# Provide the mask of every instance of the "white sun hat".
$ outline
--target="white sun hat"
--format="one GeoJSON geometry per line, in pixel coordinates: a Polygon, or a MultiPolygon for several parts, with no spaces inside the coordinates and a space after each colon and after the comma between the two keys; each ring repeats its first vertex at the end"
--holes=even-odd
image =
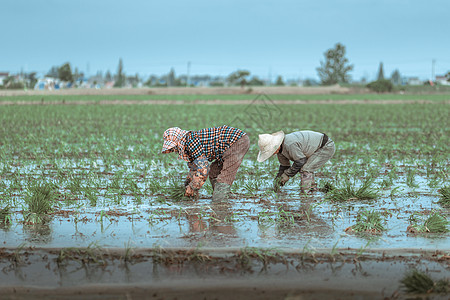
{"type": "Polygon", "coordinates": [[[258,146],[260,150],[258,154],[257,160],[258,162],[262,162],[266,160],[273,155],[283,142],[285,135],[283,131],[279,131],[271,134],[261,134],[259,135],[258,146]]]}

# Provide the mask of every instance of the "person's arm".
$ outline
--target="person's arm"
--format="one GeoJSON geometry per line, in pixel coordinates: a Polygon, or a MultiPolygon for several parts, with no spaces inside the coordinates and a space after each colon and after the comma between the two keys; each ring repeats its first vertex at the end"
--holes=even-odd
{"type": "Polygon", "coordinates": [[[282,186],[292,177],[296,175],[301,169],[307,161],[307,159],[304,155],[302,151],[298,146],[297,144],[290,144],[292,145],[286,147],[285,150],[290,159],[294,161],[294,163],[288,168],[284,170],[283,174],[280,175],[279,181],[279,185],[282,186]]]}
{"type": "Polygon", "coordinates": [[[203,185],[206,182],[210,167],[209,163],[206,157],[203,155],[194,160],[190,165],[190,171],[188,176],[189,182],[186,186],[185,196],[195,196],[195,195],[203,185]]]}
{"type": "Polygon", "coordinates": [[[286,169],[284,172],[287,176],[292,177],[296,175],[306,163],[308,158],[304,157],[297,160],[295,160],[291,167],[286,169]]]}

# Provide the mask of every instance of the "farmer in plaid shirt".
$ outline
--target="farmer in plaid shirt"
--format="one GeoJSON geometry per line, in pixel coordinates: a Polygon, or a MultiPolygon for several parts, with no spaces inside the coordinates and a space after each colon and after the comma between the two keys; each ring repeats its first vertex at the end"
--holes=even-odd
{"type": "Polygon", "coordinates": [[[243,159],[249,148],[250,142],[248,135],[239,129],[224,125],[222,126],[202,129],[197,131],[191,131],[183,130],[177,127],[170,128],[165,131],[163,136],[164,140],[162,149],[162,153],[178,152],[178,158],[187,161],[190,170],[185,183],[186,189],[185,196],[197,196],[199,190],[205,182],[208,175],[213,189],[213,194],[212,198],[213,202],[227,201],[231,186],[236,176],[237,171],[243,159]]]}

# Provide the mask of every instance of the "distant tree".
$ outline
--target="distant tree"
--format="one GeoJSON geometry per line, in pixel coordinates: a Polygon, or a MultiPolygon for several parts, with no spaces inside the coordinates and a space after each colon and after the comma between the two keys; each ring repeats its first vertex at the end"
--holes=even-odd
{"type": "Polygon", "coordinates": [[[396,69],[392,74],[391,77],[391,82],[395,85],[401,85],[401,76],[399,70],[396,69]]]}
{"type": "Polygon", "coordinates": [[[47,72],[46,76],[49,77],[54,78],[58,78],[58,67],[56,66],[52,66],[50,70],[47,72]]]}
{"type": "Polygon", "coordinates": [[[28,88],[32,88],[36,85],[37,81],[38,81],[36,75],[38,74],[35,72],[31,72],[27,74],[25,74],[25,77],[27,81],[27,86],[28,88]]]}
{"type": "Polygon", "coordinates": [[[133,76],[129,76],[128,75],[127,80],[132,86],[133,87],[137,87],[140,81],[139,75],[137,74],[133,76]]]}
{"type": "Polygon", "coordinates": [[[76,82],[80,82],[82,81],[84,77],[84,73],[83,72],[79,72],[79,71],[77,67],[75,67],[75,69],[73,73],[73,80],[76,82]]]}
{"type": "Polygon", "coordinates": [[[75,81],[74,80],[71,68],[70,63],[67,62],[60,67],[58,69],[58,78],[62,81],[71,82],[75,81]]]}
{"type": "Polygon", "coordinates": [[[168,75],[167,76],[167,86],[174,86],[175,84],[175,72],[173,68],[172,67],[168,75]]]}
{"type": "Polygon", "coordinates": [[[105,81],[109,82],[112,81],[112,76],[110,71],[108,70],[105,75],[105,81]]]}
{"type": "Polygon", "coordinates": [[[253,76],[249,82],[248,83],[249,86],[263,86],[264,84],[265,83],[256,76],[253,76]]]}
{"type": "Polygon", "coordinates": [[[282,76],[278,76],[275,84],[277,86],[284,86],[285,84],[283,81],[282,76]]]}
{"type": "Polygon", "coordinates": [[[231,85],[240,85],[243,87],[247,84],[246,77],[250,75],[250,72],[246,70],[237,70],[229,75],[227,78],[227,82],[231,85]]]}
{"type": "Polygon", "coordinates": [[[114,86],[115,87],[123,87],[125,84],[126,79],[125,75],[123,71],[123,62],[121,57],[119,60],[118,71],[117,69],[116,80],[114,86]]]}
{"type": "Polygon", "coordinates": [[[391,92],[393,89],[393,85],[391,81],[390,80],[382,79],[380,80],[374,81],[366,85],[369,89],[378,93],[382,93],[391,92]]]}
{"type": "Polygon", "coordinates": [[[447,78],[447,82],[448,80],[450,83],[450,72],[449,70],[445,76],[447,78]]]}
{"type": "Polygon", "coordinates": [[[342,82],[342,83],[346,83],[350,81],[351,77],[348,73],[353,69],[353,65],[348,65],[349,61],[345,56],[346,50],[344,45],[337,43],[334,48],[327,50],[324,54],[325,58],[325,62],[321,61],[320,64],[321,66],[316,69],[321,80],[321,85],[330,85],[342,82]]]}
{"type": "Polygon", "coordinates": [[[377,80],[384,80],[384,77],[383,64],[384,63],[380,62],[378,74],[377,80]]]}

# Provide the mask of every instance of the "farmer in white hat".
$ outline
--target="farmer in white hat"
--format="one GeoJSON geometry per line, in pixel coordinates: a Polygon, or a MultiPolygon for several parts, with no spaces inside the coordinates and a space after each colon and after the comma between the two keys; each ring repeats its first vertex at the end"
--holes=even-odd
{"type": "Polygon", "coordinates": [[[196,131],[191,131],[183,130],[177,127],[170,128],[165,131],[163,136],[164,140],[162,149],[162,153],[178,152],[178,158],[187,161],[190,169],[189,173],[185,182],[186,191],[184,196],[194,197],[198,197],[198,192],[205,182],[208,175],[213,189],[213,194],[212,198],[213,202],[221,202],[227,200],[231,189],[231,185],[235,179],[237,171],[243,159],[249,148],[250,142],[248,135],[239,129],[224,125],[222,126],[203,129],[196,131]]]}
{"type": "Polygon", "coordinates": [[[284,135],[284,131],[280,131],[270,134],[260,134],[258,144],[260,151],[257,158],[258,162],[263,162],[276,153],[280,164],[279,170],[274,182],[274,186],[275,190],[284,185],[288,180],[299,172],[301,175],[301,188],[303,192],[311,191],[314,184],[314,172],[324,165],[335,154],[335,147],[334,143],[326,134],[312,131],[299,131],[284,135]],[[291,166],[291,160],[293,163],[291,166]]]}

